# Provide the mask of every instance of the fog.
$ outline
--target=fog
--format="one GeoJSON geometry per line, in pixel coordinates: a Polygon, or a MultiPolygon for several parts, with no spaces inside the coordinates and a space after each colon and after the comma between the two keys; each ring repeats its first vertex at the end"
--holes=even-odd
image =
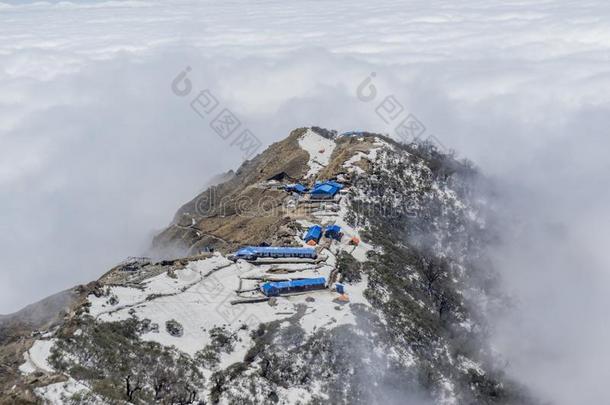
{"type": "Polygon", "coordinates": [[[315,125],[341,130],[362,129],[391,133],[396,123],[386,124],[374,111],[379,102],[391,94],[426,126],[426,133],[473,161],[503,189],[505,233],[492,255],[508,291],[513,295],[516,307],[497,323],[493,344],[505,357],[511,374],[554,404],[602,403],[610,369],[603,360],[610,354],[605,343],[610,332],[605,317],[610,299],[607,246],[610,239],[608,138],[610,85],[608,54],[610,43],[609,5],[603,1],[489,2],[332,2],[311,1],[287,3],[274,0],[262,3],[201,1],[154,2],[144,1],[0,3],[0,275],[0,313],[7,313],[70,286],[93,280],[121,259],[146,251],[152,235],[168,223],[179,206],[199,192],[214,174],[237,167],[244,157],[238,147],[220,138],[189,105],[191,98],[178,96],[171,91],[172,80],[188,66],[194,91],[207,89],[266,145],[285,137],[292,128],[315,125]],[[373,72],[377,99],[366,103],[356,96],[356,88],[373,72]]]}

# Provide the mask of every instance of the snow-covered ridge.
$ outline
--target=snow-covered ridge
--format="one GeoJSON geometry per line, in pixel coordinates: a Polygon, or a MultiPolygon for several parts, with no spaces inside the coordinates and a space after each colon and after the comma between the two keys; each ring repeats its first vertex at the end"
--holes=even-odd
{"type": "MultiPolygon", "coordinates": [[[[291,222],[282,237],[305,247],[304,232],[310,226],[340,225],[342,234],[338,239],[323,237],[316,246],[318,258],[286,260],[260,258],[251,262],[240,260],[234,262],[218,252],[208,258],[181,260],[179,265],[151,265],[149,273],[144,268],[124,283],[106,284],[87,297],[87,313],[98,323],[135,320],[145,325],[137,334],[137,341],[156,342],[164,348],[174,348],[196,363],[202,356],[214,354],[214,363],[197,363],[206,380],[205,389],[198,393],[199,398],[209,398],[215,388],[212,383],[239,362],[241,382],[230,383],[218,401],[227,404],[248,392],[249,377],[259,375],[269,359],[266,354],[257,354],[261,344],[257,334],[269,328],[282,331],[279,336],[309,341],[315,346],[320,338],[345,333],[365,337],[375,345],[372,350],[408,369],[419,367],[421,356],[408,344],[380,342],[362,323],[369,314],[385,327],[392,328],[394,314],[380,311],[379,307],[389,303],[394,306],[392,286],[374,277],[386,244],[375,245],[374,236],[379,224],[377,218],[357,210],[357,203],[364,201],[373,206],[418,213],[432,197],[440,202],[443,210],[460,215],[470,208],[451,187],[434,179],[427,163],[416,159],[403,149],[376,137],[358,137],[337,144],[308,129],[298,140],[300,146],[310,154],[308,177],[300,180],[309,185],[323,167],[332,164],[331,178],[344,183],[344,188],[330,199],[311,199],[306,193],[286,190],[279,184],[256,183],[262,188],[268,187],[298,202],[287,209],[286,217],[291,222]],[[260,287],[264,282],[320,278],[328,281],[327,288],[270,297],[263,294],[260,287]],[[341,266],[350,266],[359,273],[357,278],[344,284],[348,295],[341,295],[335,288],[341,266]],[[351,153],[339,162],[329,159],[336,145],[351,153]],[[218,330],[231,340],[230,350],[216,347],[218,330]],[[373,241],[362,241],[363,236],[373,237],[373,241]]],[[[460,386],[450,373],[441,373],[435,389],[435,397],[439,404],[458,404],[460,386]]],[[[302,383],[287,384],[288,388],[269,386],[269,381],[258,381],[257,390],[271,388],[281,403],[295,404],[306,397],[302,383]]],[[[75,381],[38,389],[38,394],[46,398],[73,394],[85,381],[75,381]]],[[[405,300],[414,302],[410,309],[426,311],[426,316],[436,316],[434,308],[426,297],[416,290],[404,291],[405,300]]],[[[437,356],[459,364],[460,373],[481,372],[482,368],[474,359],[452,360],[447,347],[440,345],[437,356]]],[[[409,267],[409,273],[403,275],[405,283],[424,285],[426,277],[409,267]]],[[[263,341],[265,349],[286,343],[280,339],[263,341]]],[[[324,380],[311,376],[310,386],[324,387],[324,380]]],[[[302,356],[294,355],[299,368],[310,367],[302,356]]],[[[409,319],[404,329],[420,327],[415,320],[409,319]]],[[[34,367],[23,364],[23,373],[34,367]]],[[[392,280],[391,273],[379,273],[392,280]]],[[[108,283],[124,278],[112,277],[108,283]]],[[[398,240],[397,247],[407,242],[398,240]]]]}
{"type": "MultiPolygon", "coordinates": [[[[276,297],[268,301],[236,305],[231,302],[260,293],[258,288],[262,280],[278,280],[323,277],[329,281],[336,278],[337,255],[345,251],[361,263],[367,261],[367,253],[375,247],[361,241],[357,246],[349,243],[352,238],[362,239],[359,230],[350,226],[346,219],[349,204],[347,192],[335,201],[339,209],[327,212],[320,210],[295,222],[304,226],[316,223],[323,225],[336,224],[341,226],[343,235],[340,241],[329,240],[327,244],[319,247],[320,262],[275,263],[271,260],[251,263],[240,260],[234,263],[218,252],[210,258],[190,262],[183,268],[157,274],[134,285],[109,285],[102,288],[102,294],[88,296],[88,313],[99,322],[123,321],[134,317],[150,326],[140,335],[143,340],[153,341],[168,347],[172,346],[193,357],[213,343],[211,331],[221,328],[235,339],[235,346],[229,353],[219,353],[219,363],[212,369],[202,370],[205,376],[241,361],[254,344],[250,334],[264,322],[296,320],[306,337],[324,329],[331,329],[341,325],[357,326],[356,316],[352,310],[352,304],[369,305],[363,294],[368,284],[365,274],[360,281],[347,285],[348,305],[338,300],[339,294],[331,288],[303,293],[276,297]],[[180,326],[179,334],[165,327],[170,320],[180,326]]],[[[335,147],[335,142],[308,130],[298,142],[311,155],[309,176],[315,175],[328,162],[335,147]]],[[[74,383],[49,387],[43,394],[54,396],[65,386],[65,391],[75,391],[74,383]]],[[[297,403],[302,394],[291,388],[284,393],[285,403],[297,403]]],[[[372,150],[366,157],[374,160],[376,151],[372,150]]],[[[305,246],[300,235],[294,237],[305,246]]],[[[347,167],[348,171],[356,171],[355,167],[347,167]]]]}

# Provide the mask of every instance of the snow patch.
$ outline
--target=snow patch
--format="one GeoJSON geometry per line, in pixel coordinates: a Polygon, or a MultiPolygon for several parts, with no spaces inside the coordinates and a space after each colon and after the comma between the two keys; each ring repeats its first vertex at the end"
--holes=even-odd
{"type": "Polygon", "coordinates": [[[308,165],[310,169],[305,176],[307,178],[316,175],[321,169],[329,164],[332,153],[336,145],[334,141],[326,138],[314,132],[309,128],[299,139],[299,146],[309,154],[309,158],[308,165]]]}
{"type": "Polygon", "coordinates": [[[306,301],[307,296],[290,297],[297,304],[307,305],[307,310],[305,314],[300,320],[300,325],[308,334],[312,334],[321,328],[326,328],[330,329],[340,325],[356,325],[356,318],[350,307],[351,304],[368,304],[364,296],[364,291],[368,283],[367,276],[363,275],[361,281],[357,283],[346,285],[346,292],[350,300],[349,304],[342,304],[335,301],[339,294],[326,291],[319,294],[308,294],[316,301],[310,302],[306,301]]]}
{"type": "MultiPolygon", "coordinates": [[[[89,387],[78,381],[71,378],[65,382],[56,383],[34,389],[35,394],[41,398],[46,405],[63,405],[69,402],[70,399],[76,394],[84,394],[90,391],[89,387]]],[[[100,403],[102,403],[100,398],[100,403]]]]}
{"type": "Polygon", "coordinates": [[[48,357],[50,356],[52,347],[55,343],[55,339],[48,340],[36,340],[30,349],[26,352],[24,354],[25,363],[19,366],[20,371],[25,374],[30,374],[38,371],[50,373],[54,373],[54,370],[48,362],[48,357]]]}

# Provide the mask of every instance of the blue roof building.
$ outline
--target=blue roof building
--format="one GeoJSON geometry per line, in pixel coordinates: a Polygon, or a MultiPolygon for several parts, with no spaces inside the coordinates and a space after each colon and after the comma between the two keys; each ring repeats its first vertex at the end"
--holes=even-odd
{"type": "Polygon", "coordinates": [[[323,182],[317,182],[313,188],[310,193],[312,197],[317,198],[332,198],[343,188],[342,184],[332,181],[327,181],[323,182]]]}
{"type": "Polygon", "coordinates": [[[276,247],[254,246],[248,246],[240,249],[230,257],[234,260],[240,259],[255,260],[258,258],[304,258],[313,259],[317,258],[317,254],[315,248],[291,247],[276,247]]]}
{"type": "Polygon", "coordinates": [[[334,239],[339,240],[340,240],[341,236],[341,227],[337,224],[326,227],[325,234],[324,232],[325,237],[334,239]]]}
{"type": "Polygon", "coordinates": [[[317,225],[310,227],[306,233],[303,239],[306,242],[313,240],[316,242],[320,242],[319,241],[322,236],[322,227],[318,225],[317,225]]]}
{"type": "Polygon", "coordinates": [[[303,291],[314,289],[320,289],[325,288],[326,280],[323,276],[319,278],[308,279],[274,282],[267,282],[260,286],[262,293],[268,297],[277,296],[284,293],[303,291]]]}

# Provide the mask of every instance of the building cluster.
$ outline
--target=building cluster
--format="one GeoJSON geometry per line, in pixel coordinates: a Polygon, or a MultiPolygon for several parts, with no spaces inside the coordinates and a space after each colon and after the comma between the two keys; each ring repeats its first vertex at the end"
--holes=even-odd
{"type": "MultiPolygon", "coordinates": [[[[328,247],[334,241],[341,242],[344,236],[340,225],[334,224],[324,226],[313,224],[299,237],[303,246],[299,247],[287,246],[244,246],[228,257],[234,261],[244,260],[253,265],[287,263],[317,263],[327,259],[319,256],[318,252],[323,249],[322,242],[328,247]]],[[[331,288],[345,296],[345,287],[341,284],[334,282],[337,275],[335,270],[329,278],[323,277],[292,278],[287,280],[262,280],[258,287],[258,292],[266,297],[272,297],[302,293],[312,290],[331,288]]],[[[279,189],[305,196],[311,201],[323,201],[334,200],[345,185],[333,180],[316,181],[310,188],[298,182],[292,182],[278,186],[279,189]]],[[[273,177],[269,181],[284,181],[292,179],[284,173],[273,177]]],[[[347,242],[356,246],[359,242],[358,238],[352,238],[347,242]]]]}

